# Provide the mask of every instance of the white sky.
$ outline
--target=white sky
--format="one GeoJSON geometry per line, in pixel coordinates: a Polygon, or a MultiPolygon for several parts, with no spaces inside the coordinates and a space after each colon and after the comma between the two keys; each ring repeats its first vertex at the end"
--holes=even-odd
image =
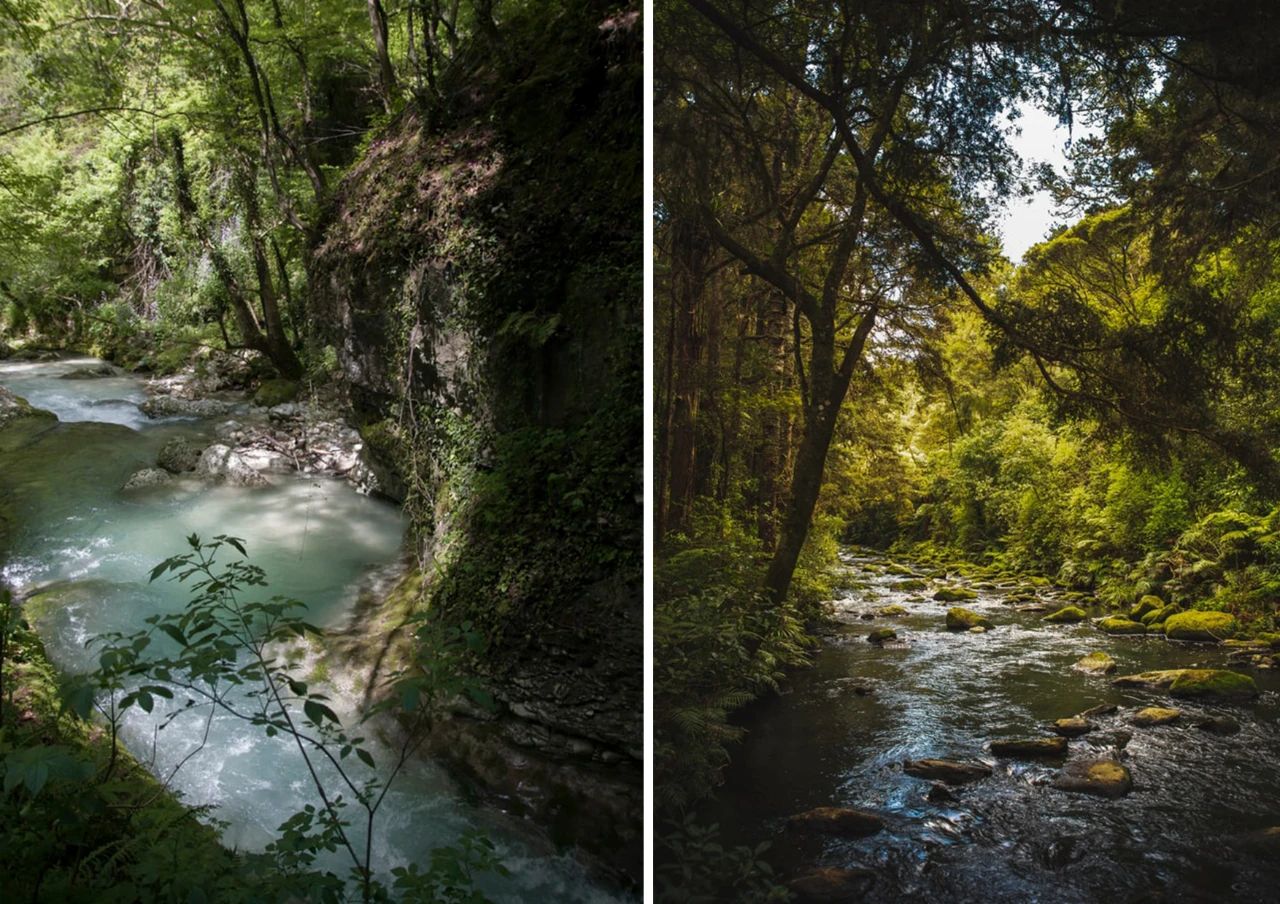
{"type": "MultiPolygon", "coordinates": [[[[1037,162],[1049,162],[1057,171],[1065,173],[1067,163],[1064,151],[1068,138],[1067,128],[1058,124],[1056,118],[1029,104],[1018,104],[1021,115],[1010,128],[1010,141],[1013,148],[1028,165],[1037,162]]],[[[1057,220],[1053,213],[1053,201],[1047,192],[1038,192],[1030,198],[1012,197],[1008,202],[1002,216],[997,219],[998,230],[1007,256],[1016,264],[1028,248],[1044,239],[1057,220]]],[[[1089,132],[1076,123],[1073,137],[1078,138],[1089,132]]]]}

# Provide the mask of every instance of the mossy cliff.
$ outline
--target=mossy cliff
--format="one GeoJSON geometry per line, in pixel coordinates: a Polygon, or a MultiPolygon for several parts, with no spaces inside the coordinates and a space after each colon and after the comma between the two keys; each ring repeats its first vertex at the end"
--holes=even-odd
{"type": "MultiPolygon", "coordinates": [[[[476,625],[489,643],[474,665],[489,681],[503,715],[472,726],[493,743],[584,769],[623,786],[612,834],[587,817],[594,839],[565,835],[568,841],[627,850],[638,871],[642,702],[641,374],[642,308],[641,36],[637,17],[603,3],[548,8],[505,23],[499,47],[477,47],[439,91],[444,100],[404,110],[368,147],[339,189],[326,237],[317,250],[310,312],[336,353],[363,437],[385,493],[404,502],[410,516],[417,572],[386,604],[402,608],[406,585],[433,617],[476,625]]],[[[567,787],[550,819],[599,805],[605,795],[567,787]]],[[[501,785],[500,769],[477,769],[475,752],[467,756],[481,783],[501,785]]]]}

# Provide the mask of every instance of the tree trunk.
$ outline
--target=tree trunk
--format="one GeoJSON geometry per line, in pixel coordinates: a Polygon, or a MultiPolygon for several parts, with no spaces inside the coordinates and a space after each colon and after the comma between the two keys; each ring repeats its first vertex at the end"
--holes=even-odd
{"type": "Polygon", "coordinates": [[[367,4],[380,73],[380,91],[385,110],[390,112],[396,87],[396,79],[388,49],[388,27],[385,12],[379,0],[367,0],[367,4]]]}

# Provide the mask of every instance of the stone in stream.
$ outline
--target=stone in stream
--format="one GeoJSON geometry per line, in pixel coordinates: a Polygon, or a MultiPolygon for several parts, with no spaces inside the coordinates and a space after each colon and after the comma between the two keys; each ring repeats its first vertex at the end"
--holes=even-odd
{"type": "Polygon", "coordinates": [[[1077,760],[1068,763],[1054,782],[1054,787],[1068,792],[1088,794],[1111,798],[1117,798],[1128,794],[1132,788],[1132,775],[1125,766],[1113,759],[1102,758],[1077,760]]]}
{"type": "Polygon", "coordinates": [[[990,621],[977,613],[961,607],[954,607],[948,610],[946,617],[946,626],[949,631],[966,631],[971,628],[977,626],[989,628],[994,626],[990,621]]]}
{"type": "Polygon", "coordinates": [[[990,751],[997,756],[1012,758],[1043,757],[1056,757],[1065,755],[1068,748],[1067,738],[1063,737],[991,741],[990,751]]]}
{"type": "Polygon", "coordinates": [[[1154,611],[1149,612],[1140,619],[1141,623],[1152,628],[1162,625],[1171,616],[1181,612],[1182,608],[1175,604],[1171,604],[1154,611]]]}
{"type": "Polygon", "coordinates": [[[1086,719],[1097,716],[1115,714],[1119,708],[1117,704],[1099,704],[1080,713],[1079,716],[1086,719]]]}
{"type": "Polygon", "coordinates": [[[1085,610],[1077,606],[1066,606],[1044,617],[1043,621],[1054,624],[1061,624],[1076,623],[1084,620],[1088,617],[1085,610]]]}
{"type": "Polygon", "coordinates": [[[1145,634],[1147,629],[1143,624],[1121,616],[1112,616],[1101,619],[1096,626],[1103,632],[1114,635],[1132,635],[1145,634]]]}
{"type": "Polygon", "coordinates": [[[1196,728],[1210,733],[1224,736],[1240,732],[1240,726],[1237,721],[1229,717],[1208,717],[1195,722],[1196,728]]]}
{"type": "Polygon", "coordinates": [[[1115,671],[1117,667],[1115,660],[1105,652],[1099,651],[1085,655],[1072,666],[1075,670],[1090,674],[1104,675],[1115,671]]]}
{"type": "Polygon", "coordinates": [[[1079,716],[1057,719],[1053,725],[1053,730],[1058,734],[1064,737],[1077,737],[1095,730],[1096,726],[1086,719],[1079,716]]]}
{"type": "Polygon", "coordinates": [[[268,481],[260,473],[249,466],[239,454],[224,444],[214,444],[205,449],[201,454],[196,470],[202,478],[217,482],[225,482],[230,485],[249,487],[268,485],[268,481]]]}
{"type": "Polygon", "coordinates": [[[982,634],[987,632],[988,628],[983,625],[976,625],[968,629],[968,633],[975,634],[982,634]]]}
{"type": "Polygon", "coordinates": [[[896,582],[892,585],[892,589],[903,592],[914,592],[926,590],[928,586],[926,581],[918,579],[909,579],[896,582]]]}
{"type": "Polygon", "coordinates": [[[1129,619],[1136,621],[1142,621],[1143,617],[1150,613],[1157,611],[1163,608],[1165,604],[1159,597],[1152,595],[1144,595],[1139,601],[1137,605],[1129,611],[1129,619]]]}
{"type": "Polygon", "coordinates": [[[868,642],[879,644],[897,637],[896,632],[891,628],[886,627],[874,630],[867,637],[868,642]]]}
{"type": "Polygon", "coordinates": [[[1134,725],[1142,727],[1150,727],[1167,724],[1181,718],[1182,711],[1175,708],[1147,707],[1136,713],[1131,720],[1134,725]]]}
{"type": "Polygon", "coordinates": [[[1169,669],[1124,676],[1112,680],[1112,684],[1119,687],[1136,687],[1159,690],[1168,690],[1174,697],[1212,699],[1230,701],[1251,699],[1259,695],[1259,691],[1255,682],[1250,676],[1228,670],[1206,669],[1169,669]]]}
{"type": "Polygon", "coordinates": [[[819,807],[792,816],[787,820],[788,827],[797,831],[851,837],[863,837],[877,833],[884,828],[883,819],[877,814],[863,810],[840,807],[819,807]]]}
{"type": "Polygon", "coordinates": [[[105,362],[104,363],[79,367],[61,375],[59,379],[70,380],[87,380],[118,376],[123,372],[105,362]]]}
{"type": "Polygon", "coordinates": [[[166,442],[161,448],[157,456],[157,463],[160,468],[175,474],[185,472],[194,471],[199,463],[202,450],[183,437],[176,437],[166,442]]]}
{"type": "Polygon", "coordinates": [[[1021,612],[1032,613],[1047,612],[1050,608],[1047,604],[1039,603],[1027,603],[1029,604],[1017,605],[1015,608],[1016,611],[1021,612]]]}
{"type": "Polygon", "coordinates": [[[933,594],[933,600],[941,602],[956,602],[976,599],[978,595],[975,591],[966,588],[952,587],[945,587],[940,589],[933,594]]]}
{"type": "Polygon", "coordinates": [[[1164,632],[1167,639],[1183,641],[1216,642],[1232,637],[1238,629],[1237,621],[1231,613],[1211,611],[1193,611],[1179,613],[1166,619],[1164,623],[1164,632]]]}
{"type": "Polygon", "coordinates": [[[123,491],[130,491],[142,489],[147,489],[167,484],[172,480],[172,476],[165,470],[154,468],[146,468],[138,471],[131,475],[122,487],[123,491]]]}
{"type": "Polygon", "coordinates": [[[868,886],[875,881],[876,875],[872,870],[861,868],[839,868],[825,867],[819,868],[792,879],[788,884],[788,888],[798,901],[804,904],[833,904],[858,900],[864,896],[868,886]]]}
{"type": "Polygon", "coordinates": [[[924,798],[931,803],[954,803],[959,800],[955,792],[944,784],[940,783],[933,783],[924,798]]]}
{"type": "Polygon", "coordinates": [[[993,773],[991,767],[979,762],[964,762],[939,759],[928,758],[919,760],[903,762],[903,769],[906,774],[919,778],[943,782],[949,785],[960,785],[988,777],[993,773]]]}
{"type": "Polygon", "coordinates": [[[894,604],[879,609],[876,614],[882,617],[893,617],[906,615],[909,611],[901,605],[894,604]]]}
{"type": "Polygon", "coordinates": [[[211,399],[185,399],[174,396],[161,395],[152,397],[139,405],[139,409],[149,418],[156,418],[173,416],[186,417],[211,417],[226,414],[236,408],[233,403],[211,399]]]}

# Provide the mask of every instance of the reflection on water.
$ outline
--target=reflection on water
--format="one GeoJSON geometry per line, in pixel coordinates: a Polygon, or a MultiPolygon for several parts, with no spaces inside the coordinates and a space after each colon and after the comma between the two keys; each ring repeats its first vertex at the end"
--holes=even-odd
{"type": "MultiPolygon", "coordinates": [[[[1280,885],[1280,857],[1252,846],[1251,833],[1280,823],[1280,682],[1270,671],[1255,674],[1265,694],[1257,703],[1234,706],[1176,702],[1185,715],[1180,723],[1147,730],[1128,725],[1134,708],[1167,701],[1157,693],[1112,688],[1108,678],[1085,676],[1070,667],[1089,651],[1104,650],[1117,659],[1120,674],[1159,668],[1225,665],[1224,650],[1148,639],[1107,637],[1088,624],[1052,627],[1008,604],[1005,591],[992,588],[964,605],[988,616],[997,626],[986,634],[950,633],[943,626],[947,604],[891,588],[902,578],[864,572],[865,586],[836,601],[837,628],[825,639],[814,668],[796,674],[785,694],[761,701],[741,716],[749,738],[735,751],[725,786],[703,816],[719,824],[733,843],[773,842],[771,859],[787,874],[819,866],[868,866],[880,873],[867,900],[1084,902],[1116,900],[1271,901],[1280,885]],[[1102,703],[1120,704],[1119,714],[1095,718],[1100,730],[1070,742],[1071,756],[1112,751],[1117,730],[1133,733],[1124,758],[1134,777],[1134,792],[1119,801],[1073,795],[1049,787],[1059,764],[996,760],[984,747],[993,738],[1044,736],[1049,722],[1102,703]],[[784,830],[786,817],[815,806],[865,807],[885,813],[888,831],[862,840],[800,838],[784,830]],[[994,777],[959,789],[955,803],[928,803],[929,783],[902,774],[901,760],[925,757],[980,759],[996,767],[994,777]],[[1195,728],[1196,717],[1225,714],[1240,720],[1242,731],[1224,738],[1195,728]],[[865,641],[870,629],[892,625],[903,642],[879,648],[865,641]],[[908,608],[907,616],[866,620],[861,616],[894,602],[908,608]]],[[[849,559],[857,567],[875,561],[849,559]]]]}
{"type": "MultiPolygon", "coordinates": [[[[206,423],[145,419],[136,407],[144,397],[139,380],[129,377],[63,381],[59,374],[96,361],[74,359],[42,364],[0,362],[0,384],[36,405],[56,412],[62,422],[19,449],[0,454],[0,494],[15,523],[0,578],[21,592],[43,589],[37,622],[52,659],[67,671],[92,667],[96,654],[84,644],[102,631],[136,631],[150,613],[180,610],[190,589],[168,579],[148,583],[149,570],[166,557],[186,551],[185,536],[227,534],[244,538],[253,563],[264,568],[271,584],[262,595],[282,594],[308,603],[308,620],[324,625],[340,622],[359,585],[372,569],[392,562],[399,556],[405,523],[396,507],[359,495],[343,481],[281,478],[270,488],[207,487],[191,477],[146,492],[119,492],[131,472],[153,465],[159,447],[174,435],[208,435],[206,423]]],[[[617,899],[588,881],[570,857],[550,854],[499,815],[467,805],[446,775],[430,764],[418,764],[399,778],[383,809],[377,844],[380,869],[426,856],[432,848],[452,842],[468,827],[481,827],[493,837],[512,877],[489,882],[486,890],[498,901],[609,902],[617,899]]],[[[214,816],[229,823],[225,842],[241,848],[262,848],[285,817],[315,800],[296,748],[282,738],[271,739],[237,719],[217,717],[206,748],[182,767],[174,784],[189,804],[215,804],[214,816]]],[[[154,713],[131,712],[123,737],[132,750],[164,776],[201,743],[205,721],[188,713],[157,734],[169,707],[159,700],[154,713]]]]}

